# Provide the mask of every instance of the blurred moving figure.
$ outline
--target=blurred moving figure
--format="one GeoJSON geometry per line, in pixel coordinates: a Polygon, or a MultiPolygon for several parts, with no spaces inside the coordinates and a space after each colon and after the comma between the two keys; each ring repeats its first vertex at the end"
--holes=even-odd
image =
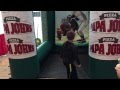
{"type": "Polygon", "coordinates": [[[73,44],[73,39],[74,41],[75,34],[73,30],[69,31],[67,33],[67,39],[68,39],[63,45],[61,53],[61,57],[63,60],[63,64],[65,65],[67,72],[67,78],[70,79],[78,79],[78,77],[75,64],[74,65],[75,61],[76,61],[78,65],[76,66],[80,67],[81,66],[80,63],[78,55],[78,51],[77,47],[73,44]]]}

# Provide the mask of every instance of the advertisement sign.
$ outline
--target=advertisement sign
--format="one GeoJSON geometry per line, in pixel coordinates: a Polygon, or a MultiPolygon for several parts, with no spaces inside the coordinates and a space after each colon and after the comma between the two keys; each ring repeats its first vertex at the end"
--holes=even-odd
{"type": "Polygon", "coordinates": [[[120,56],[120,11],[91,11],[90,14],[90,24],[89,41],[89,55],[94,58],[102,60],[117,60],[120,56]]]}
{"type": "Polygon", "coordinates": [[[75,32],[75,36],[74,43],[76,46],[84,46],[88,45],[89,35],[89,11],[55,11],[55,23],[56,21],[55,30],[56,30],[55,33],[55,41],[56,45],[61,46],[62,46],[65,41],[67,41],[67,39],[66,35],[68,31],[73,30],[75,32]]]}
{"type": "Polygon", "coordinates": [[[35,37],[35,33],[33,25],[33,20],[32,11],[2,11],[3,24],[4,28],[5,36],[7,44],[8,50],[8,57],[12,59],[22,59],[31,57],[36,55],[36,50],[35,37]]]}

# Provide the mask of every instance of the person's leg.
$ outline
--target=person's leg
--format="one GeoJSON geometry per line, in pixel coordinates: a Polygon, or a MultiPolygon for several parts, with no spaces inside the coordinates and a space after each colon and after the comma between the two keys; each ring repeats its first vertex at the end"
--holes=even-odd
{"type": "Polygon", "coordinates": [[[67,71],[67,78],[70,79],[70,71],[69,64],[66,64],[64,63],[65,66],[67,71]]]}
{"type": "Polygon", "coordinates": [[[76,65],[72,64],[71,65],[72,70],[70,78],[73,79],[78,79],[77,71],[75,66],[76,65]]]}

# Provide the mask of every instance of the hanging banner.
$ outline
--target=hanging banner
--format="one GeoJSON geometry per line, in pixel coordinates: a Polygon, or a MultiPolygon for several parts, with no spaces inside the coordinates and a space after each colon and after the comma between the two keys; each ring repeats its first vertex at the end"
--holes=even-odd
{"type": "Polygon", "coordinates": [[[2,11],[2,15],[4,27],[5,36],[7,44],[8,50],[8,57],[12,59],[22,59],[31,57],[36,55],[36,50],[35,37],[35,33],[33,25],[33,20],[32,11],[2,11]]]}
{"type": "Polygon", "coordinates": [[[120,58],[120,11],[91,11],[90,14],[90,24],[89,41],[89,55],[94,58],[102,60],[118,60],[116,59],[120,58]]]}
{"type": "Polygon", "coordinates": [[[89,41],[89,11],[55,11],[55,23],[56,21],[55,30],[56,30],[55,33],[55,42],[57,46],[62,46],[65,41],[67,41],[67,39],[66,35],[68,31],[73,30],[75,33],[75,38],[73,43],[77,46],[87,46],[89,41]]]}

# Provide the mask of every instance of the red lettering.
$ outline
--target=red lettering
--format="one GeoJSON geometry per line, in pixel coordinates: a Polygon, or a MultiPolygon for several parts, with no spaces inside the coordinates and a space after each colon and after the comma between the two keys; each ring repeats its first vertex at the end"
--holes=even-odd
{"type": "Polygon", "coordinates": [[[95,45],[91,45],[90,47],[90,51],[94,53],[95,53],[94,46],[95,45]]]}
{"type": "Polygon", "coordinates": [[[28,50],[30,53],[31,49],[31,45],[28,45],[28,50]]]}
{"type": "Polygon", "coordinates": [[[95,22],[92,24],[91,25],[92,31],[96,31],[95,26],[95,22]]]}
{"type": "MultiPolygon", "coordinates": [[[[106,54],[106,55],[110,55],[111,48],[108,48],[108,53],[107,51],[106,54]]],[[[108,44],[108,47],[112,46],[109,44],[108,44]]]]}
{"type": "Polygon", "coordinates": [[[18,54],[22,54],[23,51],[22,46],[23,45],[19,44],[16,46],[18,47],[17,51],[18,49],[18,54]]]}
{"type": "Polygon", "coordinates": [[[28,45],[23,44],[23,53],[28,53],[27,46],[28,45]]]}
{"type": "Polygon", "coordinates": [[[25,24],[20,23],[21,33],[25,33],[25,24]]]}
{"type": "Polygon", "coordinates": [[[15,51],[14,54],[21,54],[28,53],[34,51],[34,45],[26,44],[14,44],[15,51]]]}
{"type": "Polygon", "coordinates": [[[106,32],[106,30],[105,21],[97,21],[92,24],[91,25],[92,31],[93,31],[106,32]]]}
{"type": "Polygon", "coordinates": [[[90,50],[91,48],[91,52],[100,54],[104,54],[104,44],[95,44],[91,45],[90,50]]]}
{"type": "Polygon", "coordinates": [[[110,29],[109,27],[108,32],[111,32],[113,28],[113,20],[110,20],[110,26],[109,24],[110,29]]]}
{"type": "Polygon", "coordinates": [[[117,49],[116,47],[117,53],[118,54],[120,54],[120,44],[117,44],[117,49]]]}
{"type": "Polygon", "coordinates": [[[10,34],[10,33],[9,29],[8,24],[4,24],[4,30],[6,34],[10,34]]]}
{"type": "Polygon", "coordinates": [[[104,45],[102,44],[100,44],[99,49],[99,53],[97,54],[104,54],[104,45]]]}
{"type": "Polygon", "coordinates": [[[27,32],[31,32],[32,30],[31,25],[27,25],[26,23],[26,28],[27,32]]]}
{"type": "Polygon", "coordinates": [[[118,25],[120,25],[118,20],[110,20],[110,26],[109,24],[110,29],[109,27],[108,32],[113,32],[111,31],[116,32],[118,31],[120,26],[118,25]]]}
{"type": "Polygon", "coordinates": [[[32,27],[33,26],[29,25],[29,32],[32,32],[32,27]]]}
{"type": "Polygon", "coordinates": [[[34,51],[34,45],[32,45],[31,50],[32,51],[34,51]]]}
{"type": "Polygon", "coordinates": [[[108,44],[108,53],[107,51],[106,55],[111,55],[120,54],[120,44],[108,44]]]}
{"type": "Polygon", "coordinates": [[[118,28],[118,32],[120,32],[120,19],[119,21],[118,28]]]}
{"type": "Polygon", "coordinates": [[[106,30],[105,21],[101,21],[101,25],[100,30],[102,32],[106,32],[106,30]]]}
{"type": "Polygon", "coordinates": [[[15,29],[16,27],[15,31],[16,29],[16,34],[20,33],[20,27],[18,26],[21,26],[17,23],[15,23],[15,29]]]}
{"type": "Polygon", "coordinates": [[[8,51],[11,55],[12,53],[13,55],[13,53],[12,49],[11,44],[9,44],[7,45],[8,51]]]}
{"type": "Polygon", "coordinates": [[[32,32],[32,28],[31,25],[22,23],[11,23],[12,30],[11,34],[16,34],[23,33],[32,32]]]}
{"type": "Polygon", "coordinates": [[[18,48],[16,44],[14,44],[15,51],[14,54],[15,54],[19,53],[17,52],[18,50],[17,51],[18,48]]]}
{"type": "Polygon", "coordinates": [[[11,34],[14,34],[15,32],[15,30],[16,28],[14,23],[11,23],[12,30],[11,34]]]}
{"type": "Polygon", "coordinates": [[[112,46],[108,48],[112,48],[109,50],[111,50],[111,54],[114,55],[116,54],[116,44],[112,44],[114,45],[110,45],[112,46]]]}
{"type": "Polygon", "coordinates": [[[110,29],[106,30],[106,25],[105,20],[93,22],[91,25],[92,31],[101,32],[120,32],[120,20],[116,19],[114,20],[109,20],[108,22],[109,28],[110,29]]]}
{"type": "Polygon", "coordinates": [[[119,27],[119,21],[118,20],[114,20],[113,31],[113,32],[117,32],[117,31],[119,27]]]}
{"type": "Polygon", "coordinates": [[[100,30],[100,21],[97,21],[96,24],[96,32],[99,28],[100,30]]]}
{"type": "Polygon", "coordinates": [[[95,54],[99,49],[99,45],[97,44],[95,44],[95,54]]]}

